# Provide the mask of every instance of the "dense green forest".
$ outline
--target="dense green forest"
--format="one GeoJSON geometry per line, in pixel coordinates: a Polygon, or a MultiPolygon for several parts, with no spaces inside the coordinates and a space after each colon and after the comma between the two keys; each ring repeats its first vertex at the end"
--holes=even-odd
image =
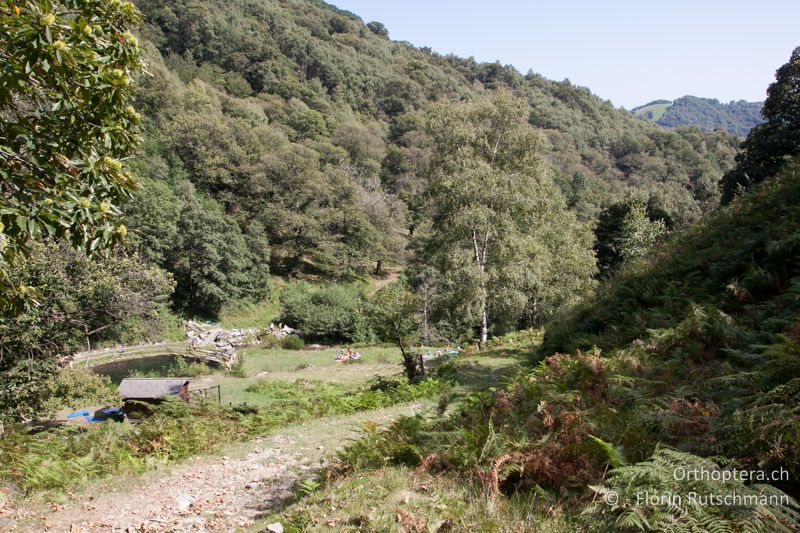
{"type": "Polygon", "coordinates": [[[367,26],[355,15],[316,2],[142,2],[142,44],[150,75],[142,76],[138,102],[143,114],[144,148],[132,167],[143,179],[144,189],[126,211],[139,253],[174,274],[177,285],[174,301],[177,309],[213,316],[228,301],[265,295],[266,265],[274,275],[313,275],[332,280],[350,280],[386,265],[403,265],[409,260],[408,244],[426,233],[439,208],[422,197],[435,157],[435,140],[426,124],[428,111],[436,100],[473,100],[503,85],[528,102],[527,122],[544,135],[538,149],[568,204],[581,220],[592,221],[606,205],[634,195],[659,207],[675,229],[686,227],[718,203],[717,179],[732,166],[737,140],[719,132],[703,133],[694,128],[667,132],[635,120],[581,88],[532,75],[523,76],[512,68],[448,56],[389,40],[382,26],[367,26]],[[190,252],[205,247],[203,264],[195,264],[190,252]]]}
{"type": "Polygon", "coordinates": [[[648,120],[667,128],[675,128],[683,126],[697,126],[703,131],[710,131],[716,129],[722,129],[733,135],[746,136],[752,128],[764,121],[761,112],[763,102],[732,101],[728,103],[722,103],[715,99],[701,98],[686,95],[671,102],[667,100],[658,100],[632,109],[631,113],[638,117],[648,120]]]}

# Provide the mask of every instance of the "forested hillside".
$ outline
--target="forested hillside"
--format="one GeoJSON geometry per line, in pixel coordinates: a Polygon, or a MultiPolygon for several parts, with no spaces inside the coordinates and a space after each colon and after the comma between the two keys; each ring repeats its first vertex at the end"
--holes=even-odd
{"type": "Polygon", "coordinates": [[[632,109],[631,113],[638,117],[646,119],[664,127],[673,128],[684,126],[697,126],[703,131],[710,131],[718,128],[726,131],[731,134],[745,137],[751,129],[763,121],[761,114],[763,102],[732,101],[728,103],[721,103],[716,99],[701,98],[686,95],[673,101],[659,100],[632,109]]]}
{"type": "Polygon", "coordinates": [[[406,245],[435,215],[419,194],[424,190],[435,146],[426,126],[426,113],[434,101],[471,99],[505,85],[529,102],[529,124],[545,133],[545,142],[539,149],[568,202],[581,219],[591,221],[605,205],[632,193],[658,204],[678,227],[684,227],[717,204],[719,176],[731,167],[737,142],[726,134],[688,129],[667,132],[635,119],[569,82],[553,82],[533,74],[524,76],[510,67],[448,56],[389,40],[386,28],[320,2],[185,0],[167,3],[138,1],[145,20],[140,32],[150,75],[142,75],[139,99],[146,139],[144,149],[133,165],[145,187],[126,212],[141,254],[174,274],[177,284],[175,303],[179,309],[213,315],[228,301],[244,298],[257,299],[265,294],[267,265],[274,275],[309,274],[346,281],[387,264],[402,264],[407,258],[406,245]]]}
{"type": "MultiPolygon", "coordinates": [[[[332,483],[326,494],[291,508],[292,524],[319,525],[339,514],[329,504],[346,494],[358,493],[360,484],[385,486],[412,467],[418,493],[436,486],[430,499],[419,495],[415,514],[433,523],[478,524],[485,529],[551,531],[795,531],[800,520],[797,479],[800,474],[798,407],[800,391],[800,271],[797,266],[800,252],[800,163],[796,132],[799,124],[800,48],[796,48],[768,89],[764,123],[749,134],[734,170],[725,177],[726,205],[694,226],[646,248],[650,251],[628,259],[591,295],[550,322],[528,365],[506,380],[505,386],[474,392],[448,414],[444,399],[437,414],[400,420],[384,433],[369,433],[339,456],[345,480],[332,483]],[[466,502],[453,514],[449,509],[463,494],[466,502]],[[346,478],[353,470],[359,473],[357,485],[346,478]],[[746,173],[756,177],[735,182],[746,173]]],[[[628,204],[627,214],[616,214],[617,204],[601,217],[598,234],[615,220],[636,226],[640,244],[663,228],[647,204],[628,204]]],[[[464,381],[466,372],[486,372],[461,359],[443,364],[438,371],[464,381]]],[[[512,354],[516,345],[514,336],[495,341],[512,354]]]]}

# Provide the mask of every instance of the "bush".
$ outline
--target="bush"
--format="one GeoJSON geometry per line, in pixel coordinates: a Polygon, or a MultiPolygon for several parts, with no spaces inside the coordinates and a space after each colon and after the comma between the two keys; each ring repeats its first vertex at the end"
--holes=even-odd
{"type": "Polygon", "coordinates": [[[303,349],[305,345],[304,341],[300,338],[296,336],[288,336],[282,339],[282,348],[286,350],[299,350],[303,349]]]}
{"type": "Polygon", "coordinates": [[[53,381],[54,385],[53,394],[47,405],[47,412],[51,413],[65,407],[76,408],[88,405],[119,405],[120,399],[119,395],[112,390],[111,380],[106,376],[100,375],[83,368],[70,368],[61,370],[53,381]]]}
{"type": "Polygon", "coordinates": [[[260,336],[261,341],[258,348],[269,349],[277,349],[282,347],[282,339],[274,336],[266,330],[260,336]]]}
{"type": "Polygon", "coordinates": [[[183,357],[176,357],[175,362],[170,365],[165,371],[154,370],[144,371],[131,371],[131,377],[148,378],[171,377],[195,377],[213,374],[215,370],[208,365],[202,362],[191,362],[183,357]]]}
{"type": "Polygon", "coordinates": [[[231,367],[229,371],[229,375],[236,377],[243,378],[247,377],[245,366],[246,357],[240,350],[234,363],[231,367]]]}
{"type": "Polygon", "coordinates": [[[346,285],[331,284],[316,288],[305,282],[284,287],[280,298],[283,309],[281,317],[282,322],[300,330],[300,335],[307,341],[326,343],[345,343],[362,340],[367,334],[362,315],[365,297],[360,289],[346,285]]]}

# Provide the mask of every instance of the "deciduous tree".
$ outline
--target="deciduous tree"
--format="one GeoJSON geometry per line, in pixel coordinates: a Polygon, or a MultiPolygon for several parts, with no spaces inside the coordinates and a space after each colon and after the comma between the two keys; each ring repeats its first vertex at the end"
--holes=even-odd
{"type": "Polygon", "coordinates": [[[526,313],[540,321],[543,311],[575,298],[577,294],[591,286],[595,265],[589,233],[567,209],[565,201],[538,154],[543,138],[527,124],[528,107],[526,102],[501,89],[473,103],[447,102],[436,107],[430,115],[429,128],[437,149],[437,156],[432,168],[430,193],[432,217],[429,251],[466,315],[474,318],[482,342],[486,341],[491,325],[516,326],[526,313]]]}
{"type": "Polygon", "coordinates": [[[737,167],[723,177],[721,183],[723,203],[731,201],[740,190],[775,174],[789,157],[800,154],[800,46],[792,52],[789,62],[777,69],[775,82],[771,84],[767,90],[767,97],[762,112],[766,122],[752,129],[741,147],[741,151],[736,157],[737,167]]]}
{"type": "Polygon", "coordinates": [[[368,322],[379,338],[385,341],[394,343],[400,350],[402,355],[404,368],[409,381],[416,380],[418,373],[417,362],[410,350],[413,343],[418,337],[420,333],[420,302],[418,297],[413,293],[401,282],[395,282],[377,291],[372,298],[367,309],[368,322]]]}
{"type": "Polygon", "coordinates": [[[133,76],[141,67],[138,39],[129,32],[140,18],[132,2],[97,0],[20,0],[0,4],[0,60],[3,69],[0,84],[0,304],[12,304],[19,311],[21,290],[11,287],[7,271],[9,263],[30,250],[31,243],[45,236],[61,238],[90,252],[111,245],[125,237],[126,229],[119,219],[119,202],[130,195],[137,185],[123,163],[137,147],[139,115],[131,105],[133,76]]]}

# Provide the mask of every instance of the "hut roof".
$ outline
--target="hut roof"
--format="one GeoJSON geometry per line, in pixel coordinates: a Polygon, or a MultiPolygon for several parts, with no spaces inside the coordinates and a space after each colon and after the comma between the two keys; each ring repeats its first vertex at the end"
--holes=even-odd
{"type": "Polygon", "coordinates": [[[160,399],[172,395],[178,395],[183,387],[190,382],[190,378],[185,378],[129,378],[123,379],[119,386],[118,391],[123,399],[160,399]]]}

